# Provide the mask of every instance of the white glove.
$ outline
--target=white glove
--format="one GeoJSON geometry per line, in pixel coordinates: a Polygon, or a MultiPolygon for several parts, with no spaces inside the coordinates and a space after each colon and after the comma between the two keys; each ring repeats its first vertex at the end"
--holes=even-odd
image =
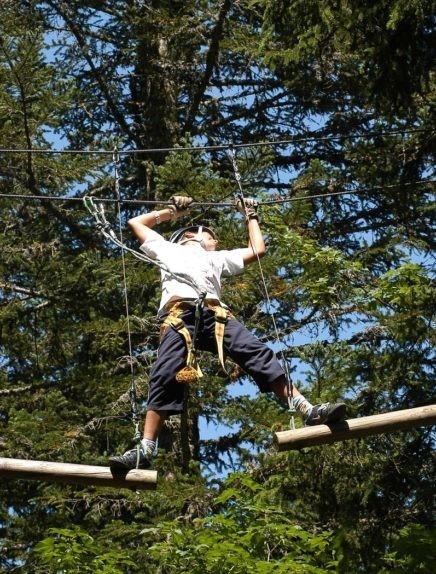
{"type": "Polygon", "coordinates": [[[173,220],[175,220],[186,215],[189,211],[189,207],[193,200],[192,198],[184,196],[173,196],[170,198],[172,203],[168,205],[168,209],[170,209],[172,213],[171,216],[173,220]]]}
{"type": "Polygon", "coordinates": [[[257,210],[258,206],[258,202],[253,198],[244,198],[243,203],[241,199],[236,200],[236,207],[237,211],[243,215],[247,219],[258,219],[257,210]]]}

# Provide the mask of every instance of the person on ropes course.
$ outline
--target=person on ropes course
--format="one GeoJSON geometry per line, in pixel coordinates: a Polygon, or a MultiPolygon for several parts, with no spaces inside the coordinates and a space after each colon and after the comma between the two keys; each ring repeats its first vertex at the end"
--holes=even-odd
{"type": "Polygon", "coordinates": [[[197,349],[217,353],[223,366],[224,354],[228,356],[253,378],[261,392],[273,392],[286,403],[291,392],[295,410],[304,420],[306,425],[317,425],[342,419],[345,414],[345,403],[312,405],[288,380],[284,370],[274,352],[231,315],[229,308],[221,301],[221,277],[240,274],[246,265],[265,255],[266,248],[259,225],[256,200],[249,198],[237,201],[236,208],[246,218],[249,238],[248,247],[216,251],[218,241],[213,230],[205,226],[199,225],[179,229],[167,240],[153,229],[161,222],[178,219],[188,213],[192,198],[174,195],[171,205],[162,210],[142,214],[129,220],[129,227],[141,244],[140,248],[148,257],[161,263],[161,280],[162,294],[158,316],[162,322],[160,342],[156,361],[151,370],[149,380],[149,391],[143,437],[139,447],[126,451],[123,455],[110,457],[110,467],[124,469],[147,468],[151,466],[159,433],[167,416],[182,413],[186,383],[197,379],[202,375],[194,354],[197,349]]]}

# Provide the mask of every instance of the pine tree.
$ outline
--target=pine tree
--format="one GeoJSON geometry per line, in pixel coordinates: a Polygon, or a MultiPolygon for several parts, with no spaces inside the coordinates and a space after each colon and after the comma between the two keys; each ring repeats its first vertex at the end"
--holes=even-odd
{"type": "MultiPolygon", "coordinates": [[[[431,359],[433,295],[428,256],[433,246],[431,200],[432,111],[430,107],[429,2],[378,2],[371,6],[357,2],[144,2],[38,1],[2,2],[0,125],[2,148],[29,151],[1,152],[1,371],[0,382],[2,454],[9,457],[105,464],[108,455],[127,446],[133,435],[128,394],[133,363],[140,410],[144,408],[149,370],[157,345],[158,270],[126,256],[126,285],[120,250],[104,240],[80,200],[84,194],[103,200],[108,220],[131,248],[136,244],[124,230],[126,218],[150,206],[125,200],[167,202],[173,193],[191,195],[199,202],[231,204],[237,184],[224,146],[246,144],[235,149],[245,194],[262,200],[261,219],[268,241],[268,256],[261,261],[264,283],[256,266],[226,283],[224,299],[255,334],[277,345],[270,313],[274,309],[282,354],[299,386],[314,401],[346,399],[351,417],[419,405],[432,399],[431,359]],[[64,154],[36,153],[51,146],[70,151],[64,154]],[[215,149],[180,150],[206,144],[215,149]],[[116,182],[123,201],[117,206],[116,182]],[[128,293],[129,316],[123,298],[128,293]]],[[[190,393],[187,412],[165,430],[156,466],[162,479],[156,494],[2,481],[1,523],[3,546],[1,568],[24,572],[55,571],[60,558],[65,571],[176,571],[179,566],[210,572],[238,567],[247,572],[295,566],[295,571],[377,572],[411,563],[430,539],[431,435],[427,429],[279,456],[270,449],[272,432],[287,427],[289,413],[269,396],[248,397],[246,376],[230,364],[231,385],[210,356],[200,358],[206,376],[190,393]],[[288,525],[293,548],[284,543],[266,560],[267,528],[283,539],[282,519],[288,525]],[[202,440],[200,418],[230,425],[214,439],[202,440]],[[225,536],[242,537],[247,512],[252,520],[240,547],[248,553],[242,561],[234,544],[217,548],[225,536]],[[214,475],[230,469],[248,474],[229,478],[228,484],[214,475]],[[408,535],[414,542],[406,561],[399,550],[408,535]],[[163,553],[161,544],[170,538],[174,543],[163,553]]],[[[216,228],[223,248],[245,244],[245,228],[232,209],[207,205],[191,215],[216,228]]]]}

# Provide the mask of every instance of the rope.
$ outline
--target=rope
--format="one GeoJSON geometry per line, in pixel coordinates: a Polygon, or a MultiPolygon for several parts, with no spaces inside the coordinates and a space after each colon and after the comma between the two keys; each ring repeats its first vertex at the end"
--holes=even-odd
{"type": "MultiPolygon", "coordinates": [[[[436,179],[427,179],[410,182],[404,182],[380,186],[376,186],[365,188],[359,188],[334,192],[305,195],[280,199],[266,200],[258,203],[263,206],[268,205],[283,204],[314,199],[319,199],[344,195],[351,195],[406,187],[436,183],[436,179]]],[[[139,205],[162,205],[162,201],[152,200],[115,199],[111,198],[90,198],[90,196],[79,197],[38,195],[26,194],[18,194],[0,193],[0,198],[50,201],[75,202],[84,202],[84,199],[92,199],[94,202],[110,204],[118,202],[122,204],[139,205]]],[[[191,203],[190,207],[225,207],[234,208],[234,203],[219,201],[213,202],[199,201],[195,201],[191,203]]],[[[299,188],[299,191],[303,191],[309,188],[299,188]]]]}
{"type": "MultiPolygon", "coordinates": [[[[257,263],[260,271],[261,281],[266,299],[268,312],[272,320],[276,341],[280,349],[282,348],[282,342],[280,338],[274,312],[272,306],[262,266],[258,252],[249,238],[249,240],[253,251],[257,259],[257,263]]],[[[291,415],[290,424],[291,428],[295,428],[294,419],[294,415],[295,409],[293,401],[293,387],[288,366],[283,353],[282,354],[283,359],[282,361],[288,390],[288,394],[287,398],[289,411],[291,415]]],[[[241,182],[241,177],[232,146],[229,146],[228,155],[231,161],[235,176],[235,179],[238,185],[239,192],[235,194],[236,198],[240,200],[246,213],[246,208],[244,199],[244,195],[241,182]]],[[[248,218],[246,215],[246,219],[248,222],[248,218]]]]}
{"type": "MultiPolygon", "coordinates": [[[[129,396],[131,408],[132,418],[135,428],[133,439],[138,448],[137,467],[139,462],[139,445],[141,437],[139,429],[140,415],[138,410],[137,397],[137,388],[134,374],[133,359],[132,342],[130,324],[130,320],[128,294],[125,251],[122,247],[121,253],[123,276],[124,296],[124,300],[126,312],[127,331],[131,378],[131,384],[129,392],[129,396]]],[[[121,203],[119,184],[118,165],[118,152],[114,151],[113,156],[114,176],[117,211],[119,228],[120,242],[124,245],[122,226],[121,203]]]]}
{"type": "Polygon", "coordinates": [[[188,285],[196,291],[199,296],[202,292],[194,282],[187,276],[181,273],[177,274],[173,272],[162,262],[157,259],[153,259],[149,257],[144,253],[130,248],[118,239],[111,227],[105,216],[104,208],[102,204],[98,205],[95,204],[93,199],[86,195],[82,200],[89,213],[93,216],[96,222],[96,226],[104,237],[120,248],[130,253],[136,258],[144,262],[153,264],[159,267],[161,271],[169,275],[175,279],[188,285]]]}
{"type": "MultiPolygon", "coordinates": [[[[418,128],[412,129],[380,131],[371,131],[361,134],[343,134],[326,136],[318,135],[301,136],[297,135],[289,139],[281,140],[273,140],[262,142],[255,142],[249,143],[235,144],[232,146],[239,149],[246,148],[276,146],[280,146],[298,143],[325,141],[339,141],[345,139],[355,139],[387,136],[394,135],[401,135],[421,133],[431,133],[435,130],[418,128]]],[[[215,151],[227,151],[230,146],[222,144],[223,145],[192,146],[181,146],[166,148],[154,148],[130,150],[119,150],[117,155],[126,155],[180,152],[190,151],[194,152],[215,151]]],[[[109,150],[81,150],[77,149],[63,150],[41,149],[28,149],[0,148],[0,153],[47,154],[72,154],[95,155],[113,155],[113,151],[109,150]]]]}

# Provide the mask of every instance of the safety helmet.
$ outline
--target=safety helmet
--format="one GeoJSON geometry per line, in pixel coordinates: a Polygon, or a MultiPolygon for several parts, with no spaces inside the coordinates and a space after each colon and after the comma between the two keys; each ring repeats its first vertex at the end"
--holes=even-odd
{"type": "Polygon", "coordinates": [[[173,243],[178,243],[185,233],[197,231],[197,233],[195,237],[188,239],[191,240],[197,241],[201,243],[203,241],[202,232],[208,232],[216,240],[216,234],[209,228],[205,226],[201,225],[195,225],[188,227],[182,228],[174,232],[170,237],[169,241],[173,243]]]}

